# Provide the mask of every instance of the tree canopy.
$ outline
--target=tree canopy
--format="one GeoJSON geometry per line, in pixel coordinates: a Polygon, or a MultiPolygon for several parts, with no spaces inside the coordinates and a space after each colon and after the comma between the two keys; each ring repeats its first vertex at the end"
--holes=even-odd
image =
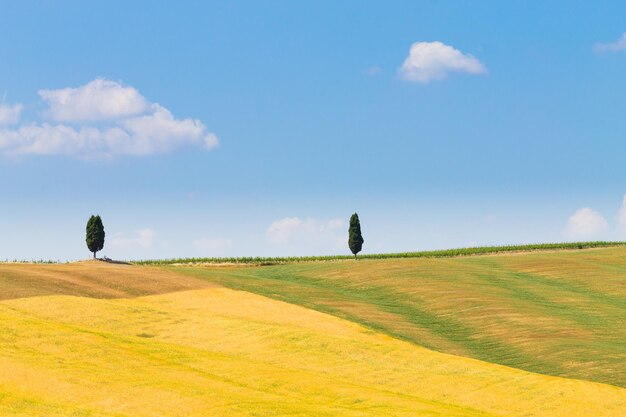
{"type": "Polygon", "coordinates": [[[87,223],[86,230],[86,243],[88,248],[93,254],[94,260],[96,257],[96,253],[103,249],[104,245],[105,237],[105,233],[102,221],[100,215],[92,215],[89,219],[87,223]]]}
{"type": "Polygon", "coordinates": [[[364,240],[362,236],[359,218],[357,213],[355,213],[350,217],[348,244],[351,251],[356,257],[357,253],[361,251],[364,240]]]}

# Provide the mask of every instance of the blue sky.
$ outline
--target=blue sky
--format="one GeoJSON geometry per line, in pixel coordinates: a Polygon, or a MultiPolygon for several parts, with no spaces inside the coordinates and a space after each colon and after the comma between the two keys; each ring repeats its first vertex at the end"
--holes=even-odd
{"type": "Polygon", "coordinates": [[[347,220],[354,210],[361,216],[366,252],[387,252],[491,244],[626,238],[626,212],[623,207],[626,172],[626,44],[623,2],[576,4],[565,2],[320,1],[312,2],[138,2],[22,1],[2,4],[0,15],[0,258],[80,259],[89,255],[84,243],[84,226],[91,213],[101,214],[108,235],[103,254],[123,259],[189,256],[288,255],[347,253],[347,220]]]}

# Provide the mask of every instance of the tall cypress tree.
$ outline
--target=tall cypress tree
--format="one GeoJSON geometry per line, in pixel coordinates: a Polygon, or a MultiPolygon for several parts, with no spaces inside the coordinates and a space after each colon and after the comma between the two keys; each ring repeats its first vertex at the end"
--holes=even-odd
{"type": "Polygon", "coordinates": [[[351,251],[354,255],[356,260],[357,253],[361,251],[364,240],[361,233],[360,223],[359,218],[357,213],[354,213],[350,219],[348,244],[351,251]]]}
{"type": "Polygon", "coordinates": [[[94,260],[96,257],[96,253],[104,248],[105,233],[102,221],[99,215],[92,215],[89,219],[87,223],[86,230],[86,243],[88,248],[93,254],[94,260]]]}

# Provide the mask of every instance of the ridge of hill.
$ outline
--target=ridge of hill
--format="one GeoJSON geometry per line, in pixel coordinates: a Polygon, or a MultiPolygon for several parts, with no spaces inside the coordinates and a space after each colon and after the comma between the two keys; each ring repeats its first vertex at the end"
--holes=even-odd
{"type": "MultiPolygon", "coordinates": [[[[589,241],[587,242],[568,242],[513,245],[469,247],[411,252],[366,254],[357,255],[359,259],[391,259],[414,258],[443,258],[506,253],[577,250],[595,248],[626,246],[626,242],[620,241],[589,241]]],[[[241,264],[264,265],[304,262],[335,261],[340,260],[354,260],[353,255],[331,255],[327,256],[259,257],[223,257],[205,258],[207,257],[140,260],[132,261],[132,263],[142,265],[167,265],[190,264],[241,264]]]]}
{"type": "Polygon", "coordinates": [[[38,296],[53,295],[70,295],[100,298],[125,298],[187,290],[207,288],[215,285],[206,281],[157,268],[149,267],[131,267],[127,265],[108,263],[90,260],[65,264],[40,264],[0,263],[0,300],[38,296]]]}

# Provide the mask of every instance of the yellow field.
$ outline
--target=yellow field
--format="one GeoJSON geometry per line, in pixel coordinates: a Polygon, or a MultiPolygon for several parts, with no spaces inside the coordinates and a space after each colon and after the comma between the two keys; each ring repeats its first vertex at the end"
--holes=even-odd
{"type": "Polygon", "coordinates": [[[32,290],[45,286],[47,294],[97,294],[101,299],[71,295],[42,295],[0,300],[0,416],[413,416],[623,416],[626,409],[626,389],[590,382],[540,375],[462,357],[436,352],[371,331],[357,324],[328,315],[250,293],[212,286],[201,281],[150,268],[89,263],[65,266],[0,266],[0,291],[10,287],[16,296],[23,290],[15,281],[23,271],[32,290]],[[159,294],[132,298],[134,292],[159,294]]]}
{"type": "Polygon", "coordinates": [[[258,267],[215,268],[208,266],[174,267],[173,271],[204,279],[208,282],[239,290],[244,290],[331,314],[434,350],[544,374],[601,382],[626,388],[626,247],[429,259],[396,259],[297,263],[258,267]]]}

